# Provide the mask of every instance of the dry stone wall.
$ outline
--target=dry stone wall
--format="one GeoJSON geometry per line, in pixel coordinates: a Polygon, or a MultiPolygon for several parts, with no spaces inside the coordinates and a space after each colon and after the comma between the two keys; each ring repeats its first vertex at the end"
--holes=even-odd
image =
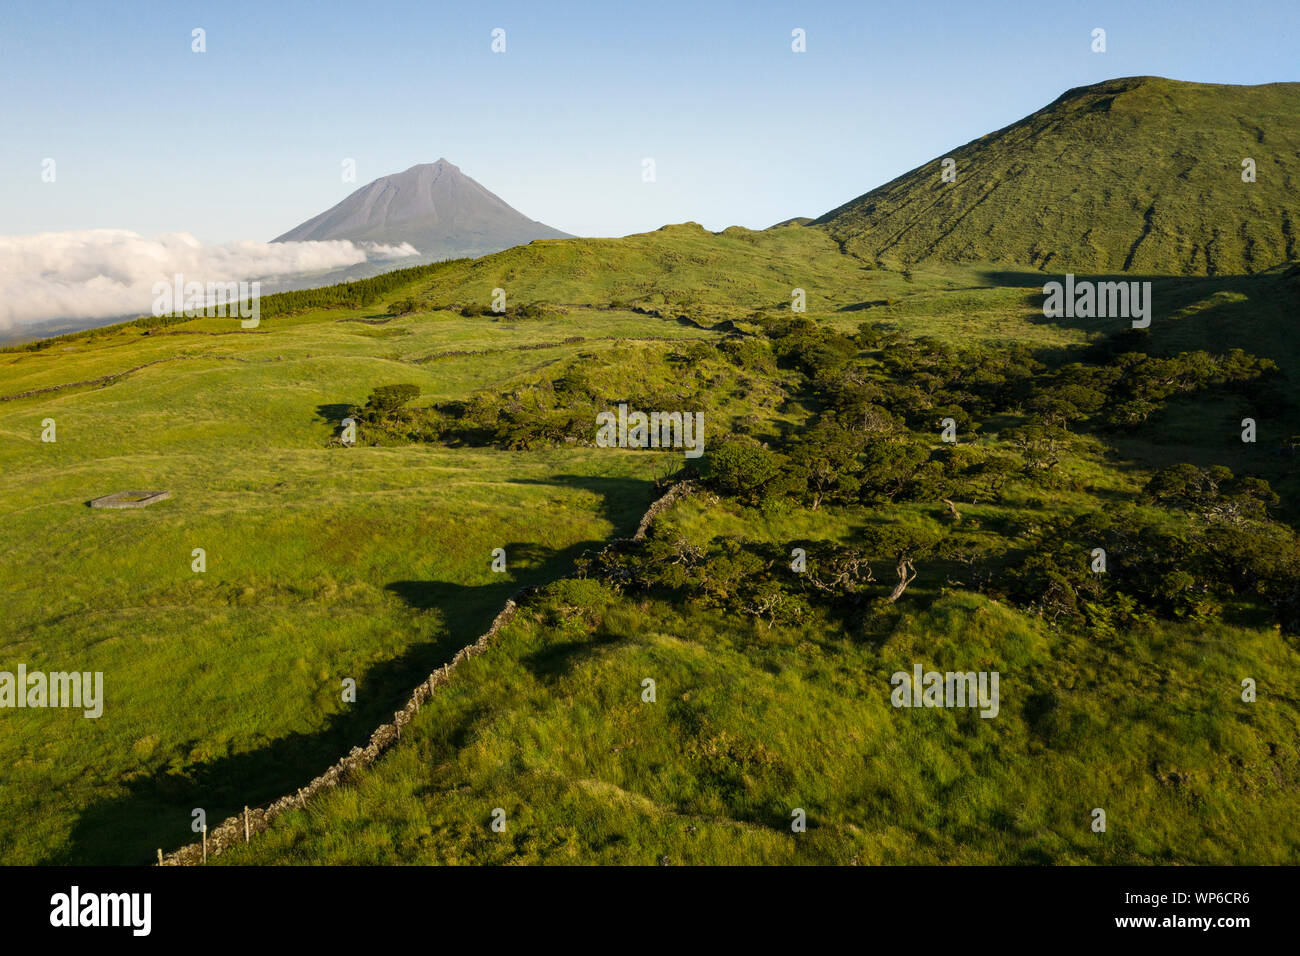
{"type": "MultiPolygon", "coordinates": [[[[383,753],[400,739],[401,728],[407,725],[438,687],[447,684],[462,661],[482,653],[514,616],[521,602],[538,589],[530,587],[522,589],[509,599],[482,636],[459,651],[450,662],[435,671],[415,689],[406,705],[394,714],[394,721],[380,726],[371,735],[367,746],[354,748],[326,771],[292,794],[286,795],[265,807],[247,810],[242,814],[228,818],[207,833],[206,855],[216,855],[235,845],[251,841],[253,836],[267,829],[277,817],[289,810],[305,807],[308,801],[318,793],[338,787],[375,762],[383,753]]],[[[632,541],[642,541],[654,520],[667,509],[694,491],[693,482],[681,481],[671,486],[665,494],[653,502],[641,519],[632,541]]],[[[205,844],[201,841],[186,846],[170,854],[160,856],[159,865],[200,865],[205,859],[205,844]]]]}

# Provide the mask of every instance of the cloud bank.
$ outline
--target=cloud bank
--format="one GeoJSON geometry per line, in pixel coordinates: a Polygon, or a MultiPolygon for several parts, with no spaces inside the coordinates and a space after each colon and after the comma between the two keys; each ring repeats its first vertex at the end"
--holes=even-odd
{"type": "Polygon", "coordinates": [[[148,238],[127,230],[101,229],[19,236],[0,236],[0,329],[47,319],[96,319],[149,314],[153,300],[152,286],[182,273],[186,281],[213,282],[262,279],[339,268],[363,263],[419,255],[417,249],[406,243],[397,246],[339,240],[272,243],[248,240],[205,246],[186,232],[148,238]]]}

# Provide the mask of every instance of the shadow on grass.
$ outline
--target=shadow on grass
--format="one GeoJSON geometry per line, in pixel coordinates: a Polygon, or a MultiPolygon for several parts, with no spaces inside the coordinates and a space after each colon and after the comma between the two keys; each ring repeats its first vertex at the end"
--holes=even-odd
{"type": "MultiPolygon", "coordinates": [[[[524,478],[510,479],[511,483],[527,485],[548,485],[590,492],[600,497],[599,516],[619,530],[615,535],[631,534],[655,495],[650,480],[624,477],[610,477],[574,474],[559,474],[542,479],[524,478]]],[[[509,551],[507,551],[508,560],[513,564],[509,551]]]]}
{"type": "MultiPolygon", "coordinates": [[[[45,865],[80,865],[145,864],[154,860],[157,847],[167,852],[198,839],[190,829],[193,809],[204,808],[209,829],[248,806],[261,806],[304,786],[356,746],[364,746],[376,727],[392,720],[394,712],[405,705],[415,687],[485,631],[510,597],[523,587],[544,585],[569,573],[581,553],[601,547],[605,542],[589,539],[558,550],[532,542],[505,543],[509,570],[489,585],[469,586],[449,582],[397,580],[385,588],[418,610],[437,609],[446,625],[440,632],[413,643],[402,655],[358,674],[358,702],[331,716],[321,729],[308,733],[293,733],[246,752],[209,760],[177,771],[160,770],[129,780],[125,795],[88,807],[73,827],[67,847],[42,861],[45,865]]],[[[615,516],[615,536],[630,534],[651,497],[645,481],[560,476],[555,483],[580,486],[601,493],[605,512],[615,516]]]]}
{"type": "Polygon", "coordinates": [[[874,308],[883,307],[890,305],[890,301],[886,299],[879,299],[852,303],[842,306],[834,311],[841,313],[864,311],[874,308]]]}
{"type": "Polygon", "coordinates": [[[336,429],[341,426],[342,421],[348,414],[353,406],[345,403],[331,403],[318,405],[316,409],[318,420],[334,426],[336,429]]]}
{"type": "Polygon", "coordinates": [[[544,648],[519,659],[525,667],[540,683],[553,684],[573,671],[583,660],[596,654],[607,639],[595,636],[574,640],[556,640],[547,644],[544,648]]]}
{"type": "MultiPolygon", "coordinates": [[[[1108,362],[1117,352],[1133,349],[1156,357],[1200,350],[1222,355],[1235,348],[1276,363],[1280,371],[1248,385],[1214,387],[1191,395],[1172,395],[1148,421],[1131,431],[1086,429],[1104,442],[1110,450],[1109,466],[1125,471],[1153,471],[1184,461],[1203,467],[1220,463],[1239,475],[1248,474],[1266,478],[1283,499],[1275,514],[1294,526],[1300,526],[1300,472],[1286,442],[1297,430],[1297,412],[1300,408],[1300,338],[1294,334],[1295,315],[1300,306],[1300,265],[1292,264],[1250,275],[1178,276],[1127,274],[1076,274],[1076,284],[1083,281],[1151,282],[1149,328],[1132,330],[1129,318],[1035,317],[1034,322],[1103,335],[1080,355],[1071,350],[1047,350],[1037,356],[1051,366],[1066,361],[1108,362]],[[1253,444],[1240,441],[1241,422],[1246,416],[1257,420],[1259,438],[1253,444]]],[[[1062,279],[1064,274],[994,269],[981,274],[990,285],[1031,289],[1030,299],[1036,308],[1043,304],[1042,285],[1062,279]]]]}
{"type": "MultiPolygon", "coordinates": [[[[1249,275],[1200,276],[1171,276],[1128,274],[1076,274],[1076,281],[1151,282],[1150,325],[1145,331],[1141,351],[1165,355],[1201,348],[1215,353],[1235,348],[1275,361],[1294,376],[1300,356],[1300,343],[1293,334],[1295,310],[1300,306],[1300,265],[1249,275]]],[[[1006,270],[981,273],[989,285],[1037,289],[1029,298],[1039,307],[1045,298],[1041,291],[1045,282],[1062,281],[1064,274],[1006,270]]],[[[1116,333],[1132,328],[1129,318],[1062,318],[1039,317],[1036,322],[1094,333],[1116,333]]]]}

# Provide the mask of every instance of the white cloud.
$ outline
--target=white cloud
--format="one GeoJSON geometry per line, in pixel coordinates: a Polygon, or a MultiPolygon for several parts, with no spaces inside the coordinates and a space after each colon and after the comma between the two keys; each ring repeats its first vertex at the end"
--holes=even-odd
{"type": "Polygon", "coordinates": [[[185,232],[148,238],[127,230],[100,229],[58,233],[0,237],[0,330],[18,323],[53,319],[91,319],[150,313],[154,283],[182,274],[185,281],[210,282],[252,280],[338,268],[366,262],[415,256],[419,252],[407,243],[396,246],[342,240],[272,243],[248,240],[205,246],[185,232]]]}

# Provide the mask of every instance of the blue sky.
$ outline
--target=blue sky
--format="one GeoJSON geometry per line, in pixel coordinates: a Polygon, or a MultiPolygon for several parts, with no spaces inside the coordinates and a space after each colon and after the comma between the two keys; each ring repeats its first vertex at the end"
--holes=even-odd
{"type": "Polygon", "coordinates": [[[891,178],[1045,105],[1067,88],[1117,76],[1151,74],[1205,82],[1246,83],[1300,80],[1300,2],[1089,2],[597,3],[279,2],[6,2],[0,9],[0,234],[124,227],[147,235],[185,230],[205,241],[273,238],[374,178],[444,156],[530,217],[579,235],[620,235],[692,219],[714,230],[734,224],[760,228],[790,216],[820,214],[891,178]],[[357,162],[357,183],[341,182],[340,163],[349,156],[357,162]],[[790,52],[791,29],[807,30],[807,53],[790,52]],[[206,29],[207,53],[190,52],[193,27],[206,29]],[[1092,28],[1107,29],[1107,53],[1092,53],[1092,28]],[[507,51],[492,54],[490,31],[505,28],[507,51]],[[656,159],[657,182],[642,183],[642,158],[656,159]],[[41,160],[57,162],[57,182],[41,183],[41,160]]]}

